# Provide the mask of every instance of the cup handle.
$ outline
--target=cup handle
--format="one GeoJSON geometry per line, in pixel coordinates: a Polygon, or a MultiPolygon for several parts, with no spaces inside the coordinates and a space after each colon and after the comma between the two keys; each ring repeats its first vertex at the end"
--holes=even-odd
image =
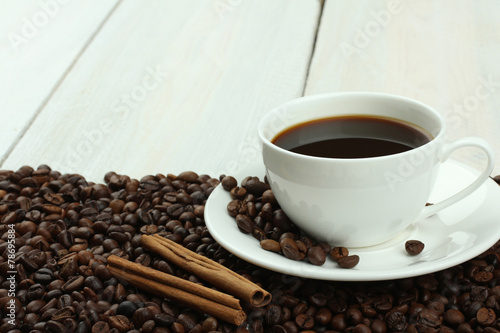
{"type": "Polygon", "coordinates": [[[440,156],[440,163],[441,163],[448,159],[452,152],[463,147],[470,147],[470,146],[479,148],[484,151],[487,157],[487,165],[483,172],[479,175],[477,179],[465,188],[457,193],[446,199],[433,205],[425,206],[423,210],[415,221],[422,220],[455,203],[461,200],[476,190],[486,181],[493,169],[494,163],[494,154],[491,145],[486,141],[480,138],[474,137],[467,137],[445,145],[440,156]]]}

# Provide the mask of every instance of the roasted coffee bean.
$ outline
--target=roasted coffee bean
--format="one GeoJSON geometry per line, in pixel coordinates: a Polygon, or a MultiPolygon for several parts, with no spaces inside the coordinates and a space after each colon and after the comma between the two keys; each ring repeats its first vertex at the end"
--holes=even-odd
{"type": "Polygon", "coordinates": [[[229,191],[233,188],[237,186],[237,181],[234,177],[230,176],[224,176],[226,177],[222,178],[221,183],[222,187],[227,191],[229,191]]]}
{"type": "Polygon", "coordinates": [[[352,332],[355,333],[371,333],[372,331],[370,327],[364,324],[358,324],[353,328],[352,332]]]}
{"type": "Polygon", "coordinates": [[[459,310],[455,309],[447,309],[444,315],[444,322],[452,326],[457,326],[465,322],[465,317],[459,310]]]}
{"type": "Polygon", "coordinates": [[[347,248],[343,247],[334,247],[329,253],[332,258],[333,259],[337,261],[338,261],[339,258],[344,257],[349,255],[349,252],[347,248]]]}
{"type": "Polygon", "coordinates": [[[197,323],[194,317],[188,313],[182,313],[178,315],[177,322],[181,324],[184,328],[185,330],[189,332],[190,331],[195,327],[197,323]]]}
{"type": "Polygon", "coordinates": [[[27,304],[26,308],[26,312],[31,313],[38,313],[42,307],[43,308],[46,304],[46,303],[44,300],[40,299],[35,299],[37,300],[33,300],[27,304]]]}
{"type": "Polygon", "coordinates": [[[265,321],[268,325],[273,326],[278,324],[282,322],[283,316],[282,309],[279,305],[273,304],[269,304],[267,307],[265,315],[265,321]]]}
{"type": "Polygon", "coordinates": [[[320,246],[313,246],[308,249],[307,254],[307,259],[314,265],[319,265],[319,266],[324,264],[326,260],[326,253],[322,247],[320,246]]]}
{"type": "MultiPolygon", "coordinates": [[[[207,332],[216,331],[218,328],[218,320],[214,317],[208,317],[203,321],[202,326],[202,328],[203,332],[207,332]]],[[[224,182],[224,179],[223,180],[224,182]]]]}
{"type": "Polygon", "coordinates": [[[254,225],[251,219],[245,215],[239,214],[238,214],[235,219],[238,227],[240,231],[247,234],[252,233],[254,225]]]}
{"type": "Polygon", "coordinates": [[[43,285],[36,283],[38,284],[35,284],[28,288],[27,295],[26,295],[28,300],[33,300],[42,298],[45,292],[45,287],[44,289],[43,285]]]}
{"type": "Polygon", "coordinates": [[[495,321],[496,319],[496,315],[494,309],[480,308],[476,315],[477,322],[481,325],[484,326],[488,326],[492,325],[495,321]]]}
{"type": "Polygon", "coordinates": [[[352,325],[356,325],[362,322],[363,318],[363,314],[362,313],[359,309],[354,307],[351,307],[347,309],[346,314],[346,318],[348,322],[352,325]]]}
{"type": "Polygon", "coordinates": [[[417,316],[416,320],[418,324],[425,325],[431,327],[437,327],[442,324],[442,316],[439,316],[439,314],[433,310],[425,308],[424,307],[417,315],[417,316]]]}
{"type": "Polygon", "coordinates": [[[407,240],[405,244],[405,248],[408,254],[412,255],[416,255],[420,254],[423,250],[424,249],[424,245],[421,241],[415,240],[407,240]]]}
{"type": "Polygon", "coordinates": [[[314,318],[315,323],[322,325],[326,325],[331,322],[332,317],[332,313],[328,308],[324,307],[322,307],[315,313],[314,318]]]}
{"type": "Polygon", "coordinates": [[[66,328],[62,323],[52,320],[50,320],[46,322],[44,326],[44,330],[47,332],[54,333],[63,333],[67,332],[66,328]]]}
{"type": "Polygon", "coordinates": [[[230,201],[227,205],[227,212],[228,212],[230,216],[235,217],[243,211],[240,210],[244,207],[247,208],[238,200],[232,200],[234,201],[230,201]]]}
{"type": "Polygon", "coordinates": [[[247,194],[247,190],[243,187],[235,187],[230,190],[230,195],[233,200],[243,200],[247,194]]]}
{"type": "Polygon", "coordinates": [[[385,320],[387,327],[390,331],[403,331],[407,325],[406,316],[405,318],[404,314],[398,311],[391,311],[386,315],[385,320]]]}
{"type": "Polygon", "coordinates": [[[355,255],[347,255],[349,256],[340,257],[337,261],[339,266],[343,268],[352,268],[356,266],[359,262],[360,259],[359,256],[355,255]]]}
{"type": "Polygon", "coordinates": [[[64,292],[69,293],[74,291],[79,290],[83,287],[85,280],[86,279],[82,276],[71,276],[67,281],[61,288],[64,292]]]}
{"type": "Polygon", "coordinates": [[[371,322],[370,329],[371,329],[373,333],[386,333],[387,331],[387,326],[385,322],[379,319],[375,319],[371,322]]]}
{"type": "Polygon", "coordinates": [[[108,323],[104,321],[97,321],[92,327],[92,333],[109,333],[110,331],[110,327],[108,323]]]}
{"type": "Polygon", "coordinates": [[[128,318],[126,316],[122,315],[117,315],[115,316],[110,316],[108,320],[108,322],[111,328],[115,328],[120,332],[126,332],[130,330],[130,322],[128,318]]]}
{"type": "Polygon", "coordinates": [[[51,319],[59,322],[64,321],[62,320],[68,318],[72,318],[75,316],[75,312],[73,308],[70,306],[66,306],[62,308],[61,308],[58,310],[53,314],[52,315],[51,319]]]}
{"type": "Polygon", "coordinates": [[[154,320],[157,325],[158,326],[169,327],[176,321],[176,317],[170,314],[168,314],[164,312],[157,314],[154,315],[154,320]]]}
{"type": "Polygon", "coordinates": [[[71,305],[73,301],[72,296],[68,294],[64,294],[60,296],[58,300],[58,306],[60,309],[71,305]]]}
{"type": "MultiPolygon", "coordinates": [[[[252,230],[252,236],[258,240],[259,241],[265,240],[267,239],[266,234],[262,229],[257,226],[254,226],[252,230]]],[[[278,245],[279,247],[279,242],[278,245]]]]}
{"type": "Polygon", "coordinates": [[[260,181],[258,177],[250,177],[243,185],[242,181],[242,186],[250,193],[256,196],[257,197],[261,197],[264,192],[269,189],[269,185],[261,181],[260,181]]]}
{"type": "Polygon", "coordinates": [[[132,319],[135,327],[142,327],[143,324],[148,320],[154,319],[154,314],[147,308],[140,308],[133,312],[133,314],[132,319]]]}
{"type": "Polygon", "coordinates": [[[314,318],[304,313],[300,313],[302,314],[297,315],[295,319],[295,324],[296,322],[297,326],[301,328],[301,329],[308,330],[312,329],[314,326],[314,318]]]}
{"type": "Polygon", "coordinates": [[[36,282],[44,284],[48,284],[52,282],[54,277],[53,278],[53,274],[51,270],[47,268],[41,268],[36,272],[34,273],[33,277],[36,282]]]}
{"type": "Polygon", "coordinates": [[[128,301],[124,301],[119,304],[119,305],[116,312],[117,315],[123,315],[127,317],[131,317],[133,314],[138,308],[138,307],[134,302],[128,301]]]}
{"type": "Polygon", "coordinates": [[[294,260],[300,260],[301,258],[301,253],[298,248],[296,243],[293,239],[289,238],[285,238],[280,241],[281,252],[288,258],[294,260]]]}
{"type": "Polygon", "coordinates": [[[265,250],[275,252],[277,253],[281,251],[281,248],[280,243],[274,240],[270,239],[264,239],[260,241],[260,243],[261,247],[265,250]]]}
{"type": "Polygon", "coordinates": [[[77,259],[73,258],[71,258],[65,262],[63,266],[60,270],[60,277],[64,279],[68,279],[68,278],[73,276],[76,275],[79,266],[78,263],[77,259]]]}

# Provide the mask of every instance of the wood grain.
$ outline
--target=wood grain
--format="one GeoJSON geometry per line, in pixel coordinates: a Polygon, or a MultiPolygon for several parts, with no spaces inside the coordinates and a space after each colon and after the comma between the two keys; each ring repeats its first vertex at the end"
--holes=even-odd
{"type": "MultiPolygon", "coordinates": [[[[448,123],[448,135],[450,140],[468,136],[477,136],[485,138],[495,147],[496,155],[500,159],[500,66],[498,60],[500,53],[500,23],[495,13],[500,13],[500,3],[496,1],[407,1],[390,1],[370,0],[336,1],[326,1],[306,88],[305,94],[344,91],[376,91],[401,95],[420,100],[440,111],[448,123]]],[[[464,149],[452,154],[453,158],[476,167],[482,167],[484,156],[474,150],[464,149]]],[[[493,174],[500,174],[500,163],[496,163],[493,174]]]]}
{"type": "Polygon", "coordinates": [[[145,3],[130,0],[122,2],[76,63],[2,166],[15,169],[24,164],[36,165],[46,163],[63,172],[78,172],[95,181],[102,181],[105,172],[112,170],[135,177],[158,173],[177,173],[190,169],[215,176],[224,173],[233,173],[250,161],[261,157],[256,139],[256,128],[259,118],[272,107],[302,94],[314,40],[321,4],[317,0],[297,1],[194,1],[149,1],[145,3]]]}
{"type": "Polygon", "coordinates": [[[67,72],[117,3],[117,0],[91,0],[86,2],[55,0],[45,0],[43,1],[1,1],[0,6],[0,106],[0,122],[2,126],[0,133],[0,161],[4,160],[9,152],[24,133],[45,103],[64,77],[67,72]]]}

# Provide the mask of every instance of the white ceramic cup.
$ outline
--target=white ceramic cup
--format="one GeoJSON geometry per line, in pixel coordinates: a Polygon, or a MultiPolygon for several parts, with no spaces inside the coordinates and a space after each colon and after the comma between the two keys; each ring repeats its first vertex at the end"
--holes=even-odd
{"type": "Polygon", "coordinates": [[[326,241],[334,246],[363,247],[380,244],[393,238],[415,221],[421,220],[459,201],[480,187],[491,173],[494,164],[493,151],[485,140],[478,138],[466,138],[450,143],[446,142],[445,122],[438,112],[425,104],[403,97],[379,93],[352,92],[326,94],[303,97],[284,104],[270,111],[259,123],[258,132],[263,145],[263,158],[269,183],[279,204],[291,220],[301,229],[315,238],[326,241]],[[312,120],[346,115],[361,115],[390,117],[414,124],[424,129],[434,137],[431,141],[417,148],[397,154],[367,158],[344,159],[316,157],[294,153],[279,147],[272,143],[276,135],[291,126],[312,120]],[[471,185],[441,202],[425,207],[436,178],[439,167],[455,149],[472,146],[482,149],[487,157],[487,164],[484,170],[471,185]]]}

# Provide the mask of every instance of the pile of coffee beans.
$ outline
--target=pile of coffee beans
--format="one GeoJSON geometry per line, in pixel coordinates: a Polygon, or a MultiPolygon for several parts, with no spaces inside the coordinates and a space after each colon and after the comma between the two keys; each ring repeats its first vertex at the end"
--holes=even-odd
{"type": "Polygon", "coordinates": [[[226,176],[221,179],[222,188],[230,192],[231,200],[226,207],[229,215],[235,218],[239,230],[246,234],[250,234],[260,242],[261,247],[265,250],[279,253],[292,260],[299,261],[306,261],[314,265],[323,265],[326,261],[328,256],[338,263],[339,267],[346,268],[354,268],[359,262],[360,258],[356,255],[349,255],[348,249],[344,247],[331,247],[328,243],[315,240],[304,233],[297,226],[293,224],[278,204],[271,189],[266,180],[262,181],[257,177],[250,176],[243,179],[240,187],[233,176],[226,176]]]}
{"type": "Polygon", "coordinates": [[[62,174],[43,164],[36,169],[25,166],[16,171],[0,170],[0,333],[79,332],[181,333],[220,332],[332,332],[339,331],[362,332],[500,332],[500,294],[500,242],[478,257],[463,264],[432,274],[399,280],[363,283],[327,282],[285,275],[254,266],[224,250],[211,236],[204,224],[204,203],[220,180],[190,172],[184,172],[178,175],[166,174],[148,175],[139,180],[111,172],[105,175],[103,184],[94,183],[77,174],[62,174]],[[140,235],[158,233],[216,261],[258,284],[273,294],[273,301],[262,309],[243,304],[249,319],[238,327],[130,286],[112,276],[106,266],[106,258],[112,254],[197,283],[204,282],[140,247],[140,235]]]}

